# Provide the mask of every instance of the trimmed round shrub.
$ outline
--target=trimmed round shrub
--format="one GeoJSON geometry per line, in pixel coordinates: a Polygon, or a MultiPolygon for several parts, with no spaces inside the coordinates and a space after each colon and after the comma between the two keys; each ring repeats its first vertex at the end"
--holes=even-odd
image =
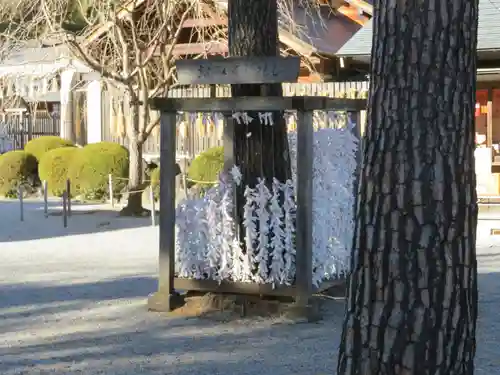
{"type": "MultiPolygon", "coordinates": [[[[224,162],[224,152],[223,147],[213,147],[198,155],[192,162],[188,170],[188,178],[192,184],[198,184],[198,181],[205,182],[214,182],[218,180],[220,172],[223,170],[224,162]]],[[[207,184],[201,184],[199,185],[210,186],[207,184]]]]}
{"type": "Polygon", "coordinates": [[[128,150],[120,144],[112,142],[107,142],[103,141],[105,142],[92,143],[88,144],[82,148],[90,152],[110,152],[114,154],[126,152],[128,158],[128,150]]]}
{"type": "Polygon", "coordinates": [[[150,181],[152,172],[158,168],[159,168],[159,165],[157,163],[153,162],[146,162],[145,160],[144,169],[146,179],[150,181]]]}
{"type": "MultiPolygon", "coordinates": [[[[39,163],[38,168],[39,177],[42,181],[46,179],[48,186],[48,191],[55,196],[61,196],[66,188],[66,183],[69,176],[69,170],[74,158],[75,158],[77,153],[81,152],[81,149],[74,147],[63,147],[51,150],[44,154],[39,163]]],[[[70,195],[74,195],[73,190],[70,195]]]]}
{"type": "Polygon", "coordinates": [[[119,144],[108,142],[100,142],[102,143],[89,144],[81,149],[75,154],[69,169],[68,175],[71,181],[73,190],[79,195],[86,199],[99,200],[108,195],[109,189],[109,175],[113,175],[113,190],[118,196],[127,184],[128,173],[129,169],[129,154],[127,149],[119,144]]]}
{"type": "Polygon", "coordinates": [[[17,190],[20,184],[32,183],[36,174],[37,166],[37,161],[34,156],[22,150],[12,151],[5,153],[0,156],[0,195],[8,197],[17,197],[17,190]]]}
{"type": "Polygon", "coordinates": [[[49,151],[55,149],[65,147],[73,147],[75,146],[73,142],[64,139],[57,136],[44,136],[37,138],[33,139],[26,144],[23,150],[34,156],[36,160],[40,161],[44,154],[49,151]]]}
{"type": "Polygon", "coordinates": [[[151,187],[153,189],[155,198],[158,199],[159,199],[159,188],[160,172],[160,168],[159,166],[153,169],[152,169],[150,173],[151,187]]]}

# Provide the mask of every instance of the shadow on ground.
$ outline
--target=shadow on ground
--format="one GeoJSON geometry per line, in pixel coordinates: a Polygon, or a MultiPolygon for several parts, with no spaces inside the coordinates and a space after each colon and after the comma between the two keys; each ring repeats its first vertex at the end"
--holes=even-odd
{"type": "MultiPolygon", "coordinates": [[[[29,373],[74,374],[162,374],[166,375],[221,374],[277,375],[334,373],[344,309],[343,302],[331,301],[323,321],[315,324],[292,325],[261,320],[243,320],[224,323],[201,319],[170,318],[164,315],[145,312],[146,296],[157,287],[153,278],[138,276],[77,285],[9,285],[1,287],[0,304],[0,340],[5,336],[7,344],[0,347],[0,373],[5,374],[29,373]]],[[[497,352],[500,322],[497,318],[500,301],[500,273],[481,273],[479,277],[480,296],[477,364],[476,375],[497,374],[500,369],[497,352]]]]}
{"type": "Polygon", "coordinates": [[[260,318],[225,322],[204,319],[171,317],[147,312],[145,305],[147,295],[156,289],[156,280],[146,277],[130,277],[92,283],[72,285],[12,285],[0,286],[0,340],[6,343],[0,347],[0,374],[11,374],[24,371],[32,373],[71,374],[76,373],[113,375],[118,374],[260,374],[318,374],[331,372],[334,367],[344,307],[343,302],[329,301],[334,307],[327,312],[325,321],[317,324],[289,325],[260,318]]]}
{"type": "Polygon", "coordinates": [[[21,212],[19,202],[14,200],[2,200],[0,204],[3,219],[0,229],[0,242],[26,241],[40,239],[102,232],[151,226],[151,217],[139,218],[121,217],[118,210],[112,209],[105,209],[106,205],[89,204],[72,202],[72,214],[68,219],[66,229],[63,224],[62,206],[60,202],[52,201],[48,203],[48,218],[44,214],[43,202],[37,201],[25,201],[23,204],[25,220],[21,221],[21,212]]]}
{"type": "MultiPolygon", "coordinates": [[[[6,284],[0,286],[0,309],[27,305],[48,304],[56,302],[85,301],[101,301],[126,298],[144,297],[156,290],[157,286],[157,279],[152,277],[144,276],[118,278],[88,283],[81,283],[57,285],[53,285],[42,282],[10,285],[6,284]]],[[[0,312],[0,320],[4,316],[0,312]]]]}

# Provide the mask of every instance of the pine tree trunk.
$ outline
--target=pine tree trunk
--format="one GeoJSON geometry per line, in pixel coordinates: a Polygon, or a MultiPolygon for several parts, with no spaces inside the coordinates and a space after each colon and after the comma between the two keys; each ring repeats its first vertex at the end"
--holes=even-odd
{"type": "MultiPolygon", "coordinates": [[[[286,129],[286,124],[282,113],[274,113],[274,126],[266,126],[260,123],[256,114],[248,113],[255,120],[248,125],[234,123],[234,147],[236,163],[243,175],[243,185],[254,186],[258,177],[263,177],[270,181],[275,177],[279,180],[285,182],[290,176],[290,167],[286,129]]],[[[229,51],[231,56],[275,56],[279,54],[278,33],[277,4],[276,0],[229,0],[229,51]]],[[[282,84],[266,85],[262,92],[260,85],[232,85],[232,93],[233,97],[246,96],[262,96],[263,91],[272,96],[282,96],[282,84]]]]}
{"type": "Polygon", "coordinates": [[[370,101],[357,210],[352,271],[348,287],[348,299],[338,365],[338,375],[466,375],[473,374],[477,309],[477,271],[475,249],[477,214],[474,159],[474,117],[478,0],[444,0],[439,3],[429,0],[398,2],[377,0],[375,4],[373,49],[371,62],[370,101]]]}
{"type": "MultiPolygon", "coordinates": [[[[284,183],[291,175],[286,122],[282,112],[273,113],[274,126],[267,126],[260,123],[257,113],[248,112],[254,120],[249,124],[239,124],[234,120],[234,150],[235,162],[242,174],[242,182],[236,189],[235,197],[236,201],[235,220],[239,227],[240,241],[243,247],[245,242],[243,220],[243,216],[245,201],[244,194],[245,186],[255,187],[259,178],[264,178],[270,186],[274,178],[284,183]]],[[[279,56],[277,0],[229,0],[229,51],[231,56],[279,56]]],[[[232,85],[232,97],[267,95],[272,96],[282,96],[282,87],[280,83],[271,85],[232,85]]]]}

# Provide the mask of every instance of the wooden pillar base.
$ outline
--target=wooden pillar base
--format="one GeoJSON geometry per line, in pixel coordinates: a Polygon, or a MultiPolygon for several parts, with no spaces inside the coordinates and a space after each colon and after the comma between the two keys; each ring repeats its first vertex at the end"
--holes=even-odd
{"type": "Polygon", "coordinates": [[[184,302],[184,295],[175,292],[171,294],[168,294],[164,292],[159,291],[152,294],[148,297],[147,306],[149,311],[158,312],[170,312],[177,308],[183,306],[184,302]]]}

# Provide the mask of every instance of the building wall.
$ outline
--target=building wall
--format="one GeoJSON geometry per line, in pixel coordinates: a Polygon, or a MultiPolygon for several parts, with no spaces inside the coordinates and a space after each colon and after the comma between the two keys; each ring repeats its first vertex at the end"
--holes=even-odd
{"type": "Polygon", "coordinates": [[[500,195],[500,154],[500,79],[498,80],[482,81],[477,83],[475,116],[476,132],[476,139],[477,147],[475,153],[477,188],[478,195],[483,196],[495,196],[500,195]]]}
{"type": "MultiPolygon", "coordinates": [[[[200,115],[183,118],[179,117],[179,124],[184,123],[178,130],[177,147],[177,155],[187,155],[191,158],[209,148],[222,145],[223,133],[222,127],[223,123],[217,120],[214,121],[200,115]]],[[[329,82],[327,83],[309,83],[283,84],[283,95],[288,96],[314,96],[366,98],[368,86],[368,82],[329,82]]],[[[102,124],[101,128],[102,140],[111,141],[127,145],[127,141],[122,123],[123,119],[117,115],[116,101],[112,104],[112,94],[105,90],[102,95],[102,124]]],[[[180,98],[208,98],[211,94],[211,87],[188,87],[170,90],[169,96],[180,98]]],[[[156,157],[159,153],[159,130],[157,127],[146,142],[143,149],[146,156],[156,157]]],[[[218,86],[216,90],[216,97],[230,97],[230,86],[218,86]]],[[[89,122],[89,126],[95,127],[91,132],[98,132],[95,123],[89,122]]]]}

